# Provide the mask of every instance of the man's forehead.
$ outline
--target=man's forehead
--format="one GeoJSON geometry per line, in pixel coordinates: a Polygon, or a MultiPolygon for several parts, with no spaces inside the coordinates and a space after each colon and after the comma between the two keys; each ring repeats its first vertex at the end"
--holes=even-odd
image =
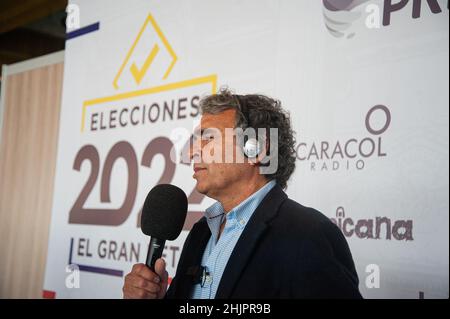
{"type": "Polygon", "coordinates": [[[209,128],[225,129],[226,128],[235,128],[235,122],[236,110],[230,109],[217,114],[211,114],[207,113],[203,114],[201,120],[200,125],[195,130],[201,130],[209,128]]]}

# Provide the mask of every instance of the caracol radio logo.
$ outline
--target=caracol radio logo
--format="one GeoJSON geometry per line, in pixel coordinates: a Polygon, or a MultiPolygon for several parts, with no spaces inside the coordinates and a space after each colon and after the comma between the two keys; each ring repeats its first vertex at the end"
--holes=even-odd
{"type": "Polygon", "coordinates": [[[343,37],[352,38],[355,34],[352,27],[355,21],[356,21],[362,17],[362,5],[366,3],[371,0],[323,0],[323,13],[326,27],[330,33],[334,36],[339,38],[343,37]]]}
{"type": "Polygon", "coordinates": [[[341,138],[330,140],[331,139],[316,141],[303,141],[296,146],[297,160],[310,164],[309,165],[310,172],[332,172],[346,170],[363,170],[366,166],[366,162],[372,159],[381,159],[387,156],[383,143],[384,139],[383,135],[389,128],[391,124],[391,113],[388,107],[384,105],[374,105],[367,113],[365,117],[365,127],[368,134],[363,136],[348,136],[342,140],[341,138]]]}

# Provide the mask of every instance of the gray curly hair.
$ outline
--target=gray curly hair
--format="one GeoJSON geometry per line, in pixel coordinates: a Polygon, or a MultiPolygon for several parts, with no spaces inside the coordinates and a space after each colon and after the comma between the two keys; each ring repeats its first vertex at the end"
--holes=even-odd
{"type": "MultiPolygon", "coordinates": [[[[199,103],[200,109],[202,114],[217,114],[230,109],[236,109],[236,120],[235,127],[240,127],[244,128],[251,127],[255,129],[264,127],[267,131],[271,128],[278,128],[278,168],[275,173],[264,175],[270,180],[275,180],[285,190],[287,186],[287,182],[295,169],[296,158],[295,143],[295,134],[291,127],[291,123],[289,113],[282,108],[280,101],[271,98],[260,94],[240,95],[238,99],[245,99],[247,119],[242,110],[237,98],[229,88],[221,88],[218,93],[204,97],[199,103]]],[[[269,149],[271,143],[269,139],[269,149]]]]}

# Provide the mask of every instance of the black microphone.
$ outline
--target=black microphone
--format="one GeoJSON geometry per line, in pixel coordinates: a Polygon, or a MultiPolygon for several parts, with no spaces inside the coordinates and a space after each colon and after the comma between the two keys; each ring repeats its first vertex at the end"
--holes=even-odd
{"type": "Polygon", "coordinates": [[[146,264],[153,272],[156,260],[162,256],[166,240],[174,240],[179,236],[185,221],[188,203],[186,194],[179,188],[173,185],[167,184],[161,184],[154,187],[147,196],[142,210],[141,221],[141,228],[143,233],[151,237],[146,262],[146,264]]]}

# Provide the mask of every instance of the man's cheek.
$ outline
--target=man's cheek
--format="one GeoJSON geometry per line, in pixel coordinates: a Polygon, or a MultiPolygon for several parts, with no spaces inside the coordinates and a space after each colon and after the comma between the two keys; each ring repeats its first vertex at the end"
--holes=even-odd
{"type": "Polygon", "coordinates": [[[223,149],[223,157],[222,155],[223,160],[222,163],[227,163],[231,164],[232,163],[236,163],[236,155],[238,154],[238,150],[234,144],[226,144],[223,149]]]}

